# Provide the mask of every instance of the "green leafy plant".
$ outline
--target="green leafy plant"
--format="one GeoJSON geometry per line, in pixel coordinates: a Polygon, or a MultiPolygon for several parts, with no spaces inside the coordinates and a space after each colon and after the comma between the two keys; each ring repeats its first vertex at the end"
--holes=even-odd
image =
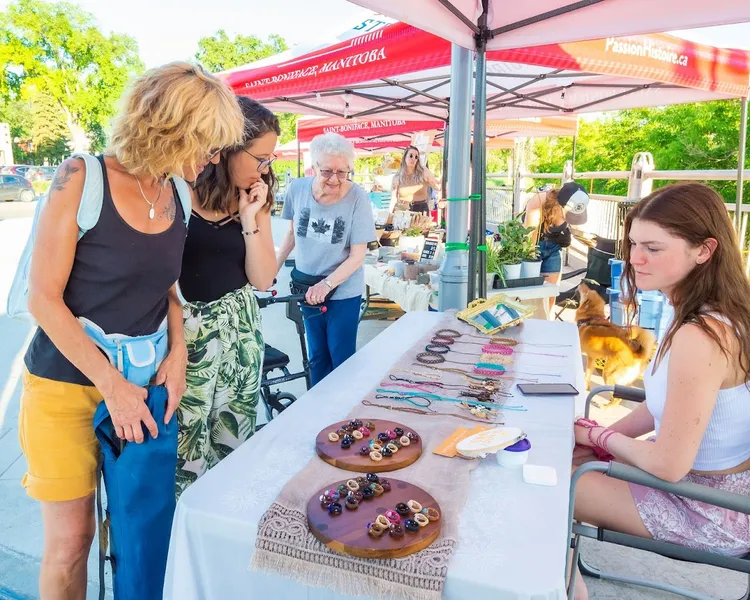
{"type": "Polygon", "coordinates": [[[493,238],[499,247],[498,250],[498,259],[502,265],[518,264],[531,255],[532,246],[529,234],[535,230],[531,227],[525,227],[517,218],[498,224],[498,232],[493,238]]]}
{"type": "Polygon", "coordinates": [[[416,227],[410,227],[403,231],[402,232],[401,236],[410,237],[418,237],[423,235],[423,232],[420,228],[416,227]]]}

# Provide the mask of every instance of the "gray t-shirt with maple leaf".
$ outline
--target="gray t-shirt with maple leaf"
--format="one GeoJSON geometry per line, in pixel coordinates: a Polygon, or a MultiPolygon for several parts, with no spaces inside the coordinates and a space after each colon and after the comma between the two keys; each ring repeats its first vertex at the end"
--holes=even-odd
{"type": "MultiPolygon", "coordinates": [[[[293,221],[295,237],[295,265],[298,270],[309,275],[329,275],[348,258],[351,245],[368,243],[377,239],[369,195],[355,183],[341,200],[331,205],[321,205],[313,198],[312,189],[313,177],[293,180],[287,189],[281,218],[293,221]]],[[[341,300],[362,295],[364,291],[364,273],[361,267],[336,289],[330,299],[341,300]]]]}

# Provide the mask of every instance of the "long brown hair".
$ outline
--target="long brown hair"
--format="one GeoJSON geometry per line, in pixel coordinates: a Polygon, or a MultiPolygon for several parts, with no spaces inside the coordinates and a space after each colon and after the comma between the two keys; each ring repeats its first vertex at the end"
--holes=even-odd
{"type": "Polygon", "coordinates": [[[564,219],[563,211],[558,201],[558,196],[559,190],[555,189],[546,191],[544,200],[541,207],[542,215],[543,231],[546,231],[553,226],[557,216],[560,219],[564,219]]]}
{"type": "MultiPolygon", "coordinates": [[[[229,169],[229,158],[242,151],[256,139],[268,133],[273,132],[278,136],[281,132],[278,118],[268,109],[253,99],[242,96],[237,99],[244,118],[244,128],[243,139],[238,145],[222,150],[220,159],[217,164],[209,163],[195,182],[195,189],[199,204],[204,210],[223,212],[229,212],[230,207],[239,197],[239,190],[231,181],[229,169]]],[[[277,179],[271,166],[266,174],[261,174],[262,179],[268,186],[268,193],[263,211],[270,211],[273,205],[277,184],[277,179]]]]}
{"type": "Polygon", "coordinates": [[[701,183],[684,183],[670,185],[660,189],[638,202],[626,217],[624,230],[623,249],[625,264],[623,274],[630,290],[635,290],[635,271],[630,262],[630,230],[635,219],[651,222],[684,240],[692,247],[699,247],[712,237],[718,244],[709,261],[695,266],[673,290],[671,300],[674,310],[674,317],[661,344],[655,360],[657,366],[665,352],[670,348],[674,335],[681,326],[688,323],[697,325],[717,344],[729,362],[733,363],[727,338],[719,335],[706,321],[712,312],[727,320],[731,325],[729,330],[737,339],[740,348],[739,363],[746,381],[750,381],[750,283],[745,275],[736,236],[722,199],[713,189],[701,183]]]}
{"type": "Polygon", "coordinates": [[[424,173],[424,169],[419,158],[420,152],[415,146],[409,145],[403,153],[400,166],[395,178],[402,185],[414,185],[418,183],[424,183],[426,179],[424,173]],[[406,170],[406,157],[411,150],[414,150],[418,156],[415,168],[414,175],[408,176],[406,170]]]}

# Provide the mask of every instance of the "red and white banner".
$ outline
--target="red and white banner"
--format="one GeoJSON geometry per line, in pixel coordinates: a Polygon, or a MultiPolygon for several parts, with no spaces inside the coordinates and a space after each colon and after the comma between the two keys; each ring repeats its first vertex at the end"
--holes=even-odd
{"type": "Polygon", "coordinates": [[[665,34],[650,34],[576,42],[487,52],[487,61],[533,65],[605,75],[612,75],[635,79],[643,79],[697,89],[714,91],[734,96],[746,96],[748,92],[750,65],[750,55],[745,51],[710,47],[665,34]]]}
{"type": "Polygon", "coordinates": [[[431,130],[443,130],[446,122],[439,120],[377,119],[351,119],[333,118],[331,119],[302,119],[298,121],[297,132],[297,137],[301,142],[310,141],[318,135],[326,133],[337,133],[347,138],[361,138],[412,133],[431,130]]]}
{"type": "Polygon", "coordinates": [[[449,65],[451,49],[450,43],[402,23],[401,22],[286,62],[249,70],[238,69],[219,75],[238,95],[247,95],[259,100],[283,95],[287,96],[338,88],[366,81],[449,65]]]}
{"type": "MultiPolygon", "coordinates": [[[[220,75],[237,94],[250,96],[261,101],[273,99],[284,104],[284,110],[296,109],[301,114],[339,113],[338,105],[344,105],[343,113],[356,114],[357,108],[377,106],[370,98],[377,95],[387,79],[414,73],[435,76],[440,73],[450,76],[451,47],[448,41],[402,23],[396,23],[373,32],[288,61],[258,68],[237,69],[220,75]]],[[[610,76],[609,80],[623,78],[622,84],[631,81],[664,83],[737,97],[749,94],[750,53],[744,51],[714,48],[663,34],[652,34],[494,51],[488,51],[488,72],[496,74],[514,71],[528,65],[610,76]]],[[[409,90],[403,89],[394,98],[392,94],[379,95],[391,100],[409,96],[409,90]]],[[[400,110],[396,105],[392,111],[372,110],[391,116],[400,110]]],[[[575,84],[585,84],[585,78],[579,78],[575,84]]],[[[696,101],[709,99],[698,94],[696,101]]]]}

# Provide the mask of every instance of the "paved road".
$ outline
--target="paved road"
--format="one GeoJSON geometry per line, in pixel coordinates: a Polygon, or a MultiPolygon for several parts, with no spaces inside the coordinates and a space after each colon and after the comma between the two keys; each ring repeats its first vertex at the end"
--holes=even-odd
{"type": "Polygon", "coordinates": [[[4,202],[0,203],[0,220],[9,219],[27,218],[33,216],[37,203],[36,201],[28,203],[16,202],[4,202]]]}

